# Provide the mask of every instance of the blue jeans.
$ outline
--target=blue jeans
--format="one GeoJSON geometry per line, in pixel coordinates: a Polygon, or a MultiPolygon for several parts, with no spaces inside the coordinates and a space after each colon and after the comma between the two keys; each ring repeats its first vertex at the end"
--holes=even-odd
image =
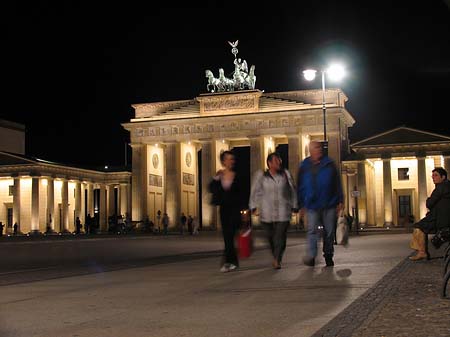
{"type": "Polygon", "coordinates": [[[309,209],[306,211],[307,223],[307,232],[308,236],[307,239],[308,247],[307,249],[309,257],[315,258],[317,255],[317,242],[319,234],[318,231],[318,226],[321,225],[323,226],[323,250],[324,256],[333,257],[334,251],[334,232],[336,224],[337,218],[337,212],[335,207],[331,208],[315,210],[309,209]]]}

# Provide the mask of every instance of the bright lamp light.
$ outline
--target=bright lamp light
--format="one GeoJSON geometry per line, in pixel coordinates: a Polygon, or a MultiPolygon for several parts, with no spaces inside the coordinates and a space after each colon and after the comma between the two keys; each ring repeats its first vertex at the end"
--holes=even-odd
{"type": "Polygon", "coordinates": [[[326,71],[331,80],[339,81],[340,80],[345,76],[345,71],[343,66],[342,65],[334,64],[335,65],[331,65],[326,71]]]}
{"type": "Polygon", "coordinates": [[[305,79],[309,81],[311,81],[315,79],[316,75],[316,70],[310,69],[306,70],[304,70],[303,73],[305,79]]]}

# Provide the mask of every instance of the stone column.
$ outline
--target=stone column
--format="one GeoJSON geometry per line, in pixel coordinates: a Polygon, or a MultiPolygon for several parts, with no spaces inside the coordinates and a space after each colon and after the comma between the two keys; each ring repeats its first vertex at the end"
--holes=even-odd
{"type": "Polygon", "coordinates": [[[86,202],[87,200],[85,190],[86,192],[86,184],[82,183],[80,184],[81,190],[81,203],[80,214],[80,218],[82,225],[84,225],[86,220],[86,216],[85,218],[86,212],[86,202]]]}
{"type": "Polygon", "coordinates": [[[29,234],[38,234],[39,232],[39,188],[40,178],[38,177],[32,177],[31,199],[31,233],[29,234]]]}
{"type": "Polygon", "coordinates": [[[172,144],[167,144],[164,150],[165,170],[165,195],[166,211],[169,217],[170,225],[175,227],[178,223],[178,220],[180,216],[180,206],[181,202],[180,189],[181,178],[180,165],[180,143],[170,143],[172,144]]]}
{"type": "Polygon", "coordinates": [[[20,208],[21,204],[20,199],[21,195],[20,190],[20,177],[14,177],[13,198],[13,226],[16,222],[18,226],[18,231],[20,231],[20,208]]]}
{"type": "Polygon", "coordinates": [[[88,214],[92,217],[94,217],[94,196],[93,185],[92,183],[88,183],[87,186],[88,191],[87,194],[87,198],[88,198],[87,202],[87,206],[88,210],[87,209],[88,214]]]}
{"type": "Polygon", "coordinates": [[[426,214],[427,210],[426,206],[427,192],[427,185],[426,168],[425,157],[418,157],[417,159],[418,171],[418,185],[419,217],[420,219],[424,217],[426,214]]]}
{"type": "Polygon", "coordinates": [[[287,135],[288,141],[289,172],[290,172],[295,182],[297,183],[297,178],[299,165],[301,161],[301,145],[300,136],[297,134],[293,135],[287,135]]]}
{"type": "Polygon", "coordinates": [[[265,165],[264,164],[265,159],[263,157],[264,146],[263,145],[263,138],[259,136],[253,136],[255,137],[249,136],[250,142],[250,175],[252,180],[255,173],[255,172],[259,170],[264,169],[265,165]]]}
{"type": "Polygon", "coordinates": [[[48,178],[47,191],[47,217],[46,215],[47,223],[47,229],[45,229],[49,232],[54,232],[55,230],[55,218],[54,214],[55,214],[54,192],[54,179],[51,177],[48,178]]]}
{"type": "Polygon", "coordinates": [[[82,202],[81,189],[81,183],[80,181],[76,181],[75,186],[75,221],[77,216],[78,217],[79,217],[81,222],[82,215],[81,217],[82,211],[81,213],[82,208],[81,205],[82,207],[81,200],[82,202]]]}
{"type": "Polygon", "coordinates": [[[107,217],[112,216],[114,215],[115,207],[115,192],[114,194],[115,186],[113,185],[107,185],[107,217]]]}
{"type": "MultiPolygon", "coordinates": [[[[449,175],[450,175],[450,156],[444,156],[444,167],[448,174],[449,175]]],[[[450,178],[450,177],[447,177],[449,178],[450,178]]]]}
{"type": "Polygon", "coordinates": [[[125,216],[128,211],[128,205],[127,207],[128,199],[128,194],[127,189],[128,191],[128,186],[125,184],[120,184],[120,215],[121,215],[125,216]]]}
{"type": "Polygon", "coordinates": [[[106,196],[106,187],[104,184],[100,184],[99,195],[100,193],[99,214],[99,228],[100,232],[107,232],[107,217],[106,196]]]}
{"type": "Polygon", "coordinates": [[[209,227],[214,227],[217,221],[216,216],[215,206],[210,205],[211,195],[208,189],[208,186],[213,176],[216,172],[214,171],[215,167],[215,159],[213,155],[213,144],[211,140],[206,141],[202,141],[202,150],[201,154],[202,158],[201,166],[202,175],[201,179],[202,183],[202,205],[201,203],[202,211],[202,217],[201,221],[202,226],[209,227]]]}
{"type": "Polygon", "coordinates": [[[393,222],[393,211],[392,188],[391,165],[391,159],[386,157],[383,161],[383,179],[384,201],[384,226],[389,227],[387,226],[392,226],[393,222]]]}
{"type": "Polygon", "coordinates": [[[367,206],[366,175],[365,161],[360,161],[362,162],[358,162],[358,169],[357,178],[359,195],[358,200],[358,217],[359,223],[363,225],[367,224],[367,206]]]}
{"type": "Polygon", "coordinates": [[[142,188],[143,182],[142,178],[143,170],[142,156],[143,150],[143,144],[131,144],[132,150],[132,208],[132,212],[131,216],[133,221],[141,221],[143,218],[143,205],[144,199],[142,195],[142,188]]]}
{"type": "Polygon", "coordinates": [[[61,228],[62,226],[62,232],[64,233],[68,233],[70,232],[69,228],[69,224],[68,203],[68,180],[63,178],[62,183],[62,190],[61,192],[62,200],[61,204],[62,208],[62,218],[63,222],[61,228]]]}

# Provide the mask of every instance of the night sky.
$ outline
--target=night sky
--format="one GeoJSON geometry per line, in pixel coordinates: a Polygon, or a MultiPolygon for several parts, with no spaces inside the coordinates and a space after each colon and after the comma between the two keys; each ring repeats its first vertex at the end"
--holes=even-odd
{"type": "Polygon", "coordinates": [[[320,79],[312,83],[304,81],[300,72],[308,67],[324,68],[331,61],[342,61],[349,74],[340,84],[327,82],[328,87],[341,87],[349,98],[347,108],[357,121],[350,131],[351,142],[403,125],[450,136],[450,124],[442,122],[450,110],[446,100],[450,95],[450,13],[447,1],[312,1],[279,2],[207,2],[203,5],[175,7],[166,2],[167,7],[154,7],[151,2],[123,1],[118,4],[102,1],[10,1],[1,5],[2,50],[0,55],[2,84],[0,118],[25,124],[27,129],[27,155],[62,163],[88,166],[124,164],[124,149],[129,135],[119,124],[132,118],[134,111],[131,105],[137,103],[191,99],[206,91],[205,68],[217,74],[221,66],[228,75],[233,71],[233,57],[228,41],[238,41],[239,57],[256,66],[257,88],[266,92],[320,88],[320,79]]]}

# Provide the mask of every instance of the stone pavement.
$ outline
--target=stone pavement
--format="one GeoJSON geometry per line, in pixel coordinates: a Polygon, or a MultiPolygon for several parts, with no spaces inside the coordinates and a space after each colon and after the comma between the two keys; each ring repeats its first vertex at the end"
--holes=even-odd
{"type": "Polygon", "coordinates": [[[407,258],[401,262],[387,274],[376,284],[313,335],[313,337],[347,336],[358,337],[431,337],[450,336],[450,295],[445,300],[440,297],[442,282],[443,261],[442,257],[443,247],[438,251],[432,251],[432,260],[412,262],[407,258]]]}

